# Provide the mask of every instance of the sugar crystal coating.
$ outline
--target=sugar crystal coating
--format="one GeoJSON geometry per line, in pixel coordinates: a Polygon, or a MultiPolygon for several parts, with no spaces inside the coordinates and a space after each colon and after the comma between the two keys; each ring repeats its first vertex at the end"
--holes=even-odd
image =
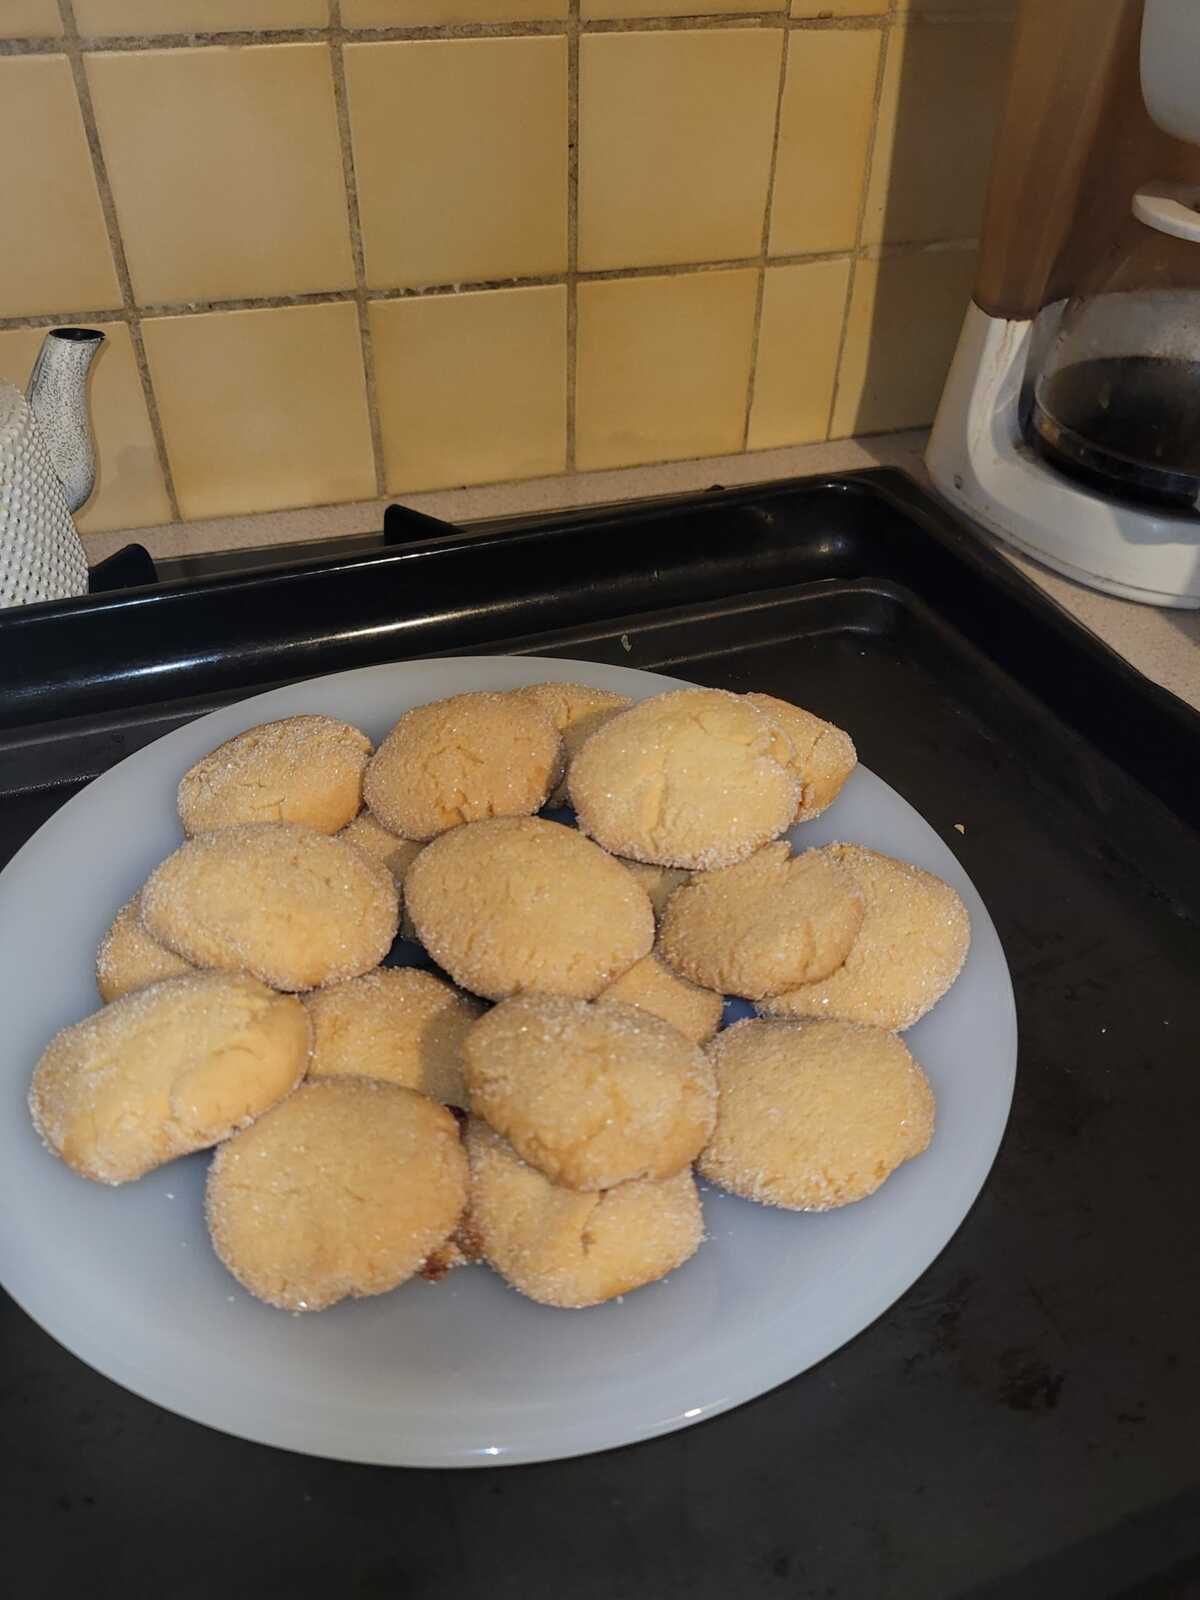
{"type": "Polygon", "coordinates": [[[356,728],[325,715],[301,715],[252,727],[221,745],[190,768],[179,784],[178,810],[185,833],[190,835],[243,823],[262,822],[297,822],[334,834],[355,816],[361,806],[363,777],[372,748],[370,740],[356,728]]]}
{"type": "Polygon", "coordinates": [[[371,812],[385,828],[410,840],[427,841],[461,824],[493,817],[531,815],[542,807],[562,776],[562,741],[553,723],[538,705],[504,693],[471,692],[428,704],[403,713],[370,762],[363,791],[371,812]]]}
{"type": "Polygon", "coordinates": [[[624,973],[597,998],[597,1005],[623,1004],[644,1010],[667,1022],[695,1044],[704,1045],[719,1028],[724,1001],[721,994],[697,985],[671,971],[654,950],[624,973]]]}
{"type": "Polygon", "coordinates": [[[791,750],[786,762],[801,782],[801,798],[794,822],[810,821],[822,814],[835,799],[857,763],[857,754],[851,736],[840,728],[802,708],[767,694],[749,693],[744,697],[765,715],[778,730],[782,741],[791,750]]]}
{"type": "Polygon", "coordinates": [[[695,1253],[703,1239],[703,1219],[697,1189],[688,1167],[664,1181],[635,1180],[604,1191],[583,1193],[559,1187],[523,1161],[498,1134],[473,1116],[466,1135],[471,1177],[469,1211],[471,1234],[485,1260],[519,1292],[544,1305],[567,1308],[591,1306],[643,1287],[677,1269],[695,1253]]]}
{"type": "Polygon", "coordinates": [[[726,993],[756,1000],[830,975],[845,961],[863,922],[863,897],[852,874],[826,853],[814,849],[793,857],[789,844],[785,840],[765,846],[744,862],[700,875],[673,895],[661,921],[660,944],[663,958],[673,970],[696,983],[726,993]]]}
{"type": "Polygon", "coordinates": [[[535,704],[549,717],[563,739],[564,776],[548,799],[550,805],[561,806],[568,802],[566,775],[572,761],[588,738],[609,719],[632,704],[629,696],[579,683],[542,682],[511,691],[513,696],[535,704]]]}
{"type": "Polygon", "coordinates": [[[822,1212],[860,1199],[874,1192],[900,1164],[920,1154],[932,1140],[935,1103],[929,1082],[900,1039],[884,1030],[856,1023],[767,1021],[751,1018],[724,1031],[709,1049],[719,1086],[717,1127],[697,1166],[704,1177],[745,1198],[788,1209],[822,1212]]]}
{"type": "Polygon", "coordinates": [[[123,905],[98,946],[96,961],[96,978],[98,993],[106,1003],[165,978],[184,975],[197,969],[151,937],[141,921],[140,894],[123,905]]]}
{"type": "Polygon", "coordinates": [[[311,1031],[303,1007],[294,997],[278,995],[244,974],[199,973],[160,981],[118,999],[86,1019],[58,1033],[43,1053],[34,1072],[29,1099],[34,1124],[46,1145],[82,1175],[110,1185],[129,1181],[176,1157],[220,1141],[286,1096],[302,1078],[307,1065],[311,1031]]]}
{"type": "Polygon", "coordinates": [[[243,1286],[268,1303],[289,1310],[316,1311],[346,1298],[382,1294],[414,1275],[455,1229],[466,1199],[467,1163],[457,1124],[449,1112],[415,1091],[365,1078],[337,1078],[304,1083],[286,1102],[220,1147],[210,1169],[205,1203],[209,1230],[218,1256],[243,1286]]]}
{"type": "Polygon", "coordinates": [[[962,969],[970,943],[969,915],[959,895],[944,881],[918,867],[855,844],[836,843],[819,852],[849,870],[864,897],[863,923],[843,965],[827,977],[759,1001],[759,1011],[771,1015],[835,1017],[901,1031],[913,1025],[948,991],[962,969]]]}
{"type": "Polygon", "coordinates": [[[196,966],[247,971],[279,990],[305,990],[358,975],[378,965],[396,937],[399,897],[387,868],[343,840],[294,823],[247,824],[202,834],[186,842],[153,873],[142,892],[142,918],[151,936],[196,966]]]}
{"type": "Polygon", "coordinates": [[[576,830],[539,818],[499,818],[455,828],[427,846],[411,867],[405,884],[408,909],[422,943],[456,983],[494,1001],[524,990],[592,998],[651,949],[655,923],[648,898],[624,868],[576,830]]]}
{"type": "Polygon", "coordinates": [[[800,799],[800,784],[783,759],[787,751],[776,727],[742,697],[719,690],[683,689],[652,697],[615,716],[589,738],[571,766],[567,784],[580,828],[613,854],[643,862],[699,870],[734,864],[783,832],[793,821],[800,799]]]}
{"type": "Polygon", "coordinates": [[[702,1051],[666,1022],[648,1012],[619,1003],[595,1004],[558,996],[524,995],[502,1002],[473,1026],[465,1043],[466,1074],[472,1109],[511,1142],[519,1155],[558,1185],[585,1190],[603,1189],[636,1178],[664,1179],[693,1161],[711,1133],[715,1111],[715,1089],[711,1070],[702,1051]]]}

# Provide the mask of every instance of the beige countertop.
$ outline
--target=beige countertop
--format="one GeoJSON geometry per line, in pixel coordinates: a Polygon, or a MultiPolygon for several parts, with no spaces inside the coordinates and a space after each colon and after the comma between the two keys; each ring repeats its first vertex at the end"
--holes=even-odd
{"type": "MultiPolygon", "coordinates": [[[[734,485],[888,465],[898,466],[925,482],[923,432],[910,433],[505,484],[404,495],[405,504],[449,521],[470,521],[702,490],[714,484],[734,485]]],[[[1012,562],[1073,616],[1118,651],[1148,677],[1200,710],[1200,612],[1147,607],[1088,590],[1015,554],[1012,562]]],[[[97,561],[134,539],[155,555],[165,557],[379,531],[386,501],[368,501],[347,505],[318,507],[86,536],[90,558],[97,561]]]]}

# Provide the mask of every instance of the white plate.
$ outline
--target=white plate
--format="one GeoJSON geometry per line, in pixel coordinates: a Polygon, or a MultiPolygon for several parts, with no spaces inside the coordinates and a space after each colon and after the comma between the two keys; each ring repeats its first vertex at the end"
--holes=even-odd
{"type": "Polygon", "coordinates": [[[980,898],[947,846],[898,794],[860,767],[828,815],[797,830],[805,845],[841,838],[865,843],[930,869],[954,885],[970,908],[974,942],[959,983],[906,1038],[937,1090],[938,1128],[930,1152],[901,1169],[874,1197],[823,1217],[780,1213],[710,1191],[704,1201],[709,1238],[694,1259],[668,1279],[592,1311],[551,1311],[519,1297],[483,1267],[457,1271],[436,1288],[417,1280],[388,1296],[343,1305],[320,1315],[292,1317],[261,1305],[239,1289],[211,1253],[200,1210],[207,1155],[190,1157],[114,1191],[80,1179],[40,1147],[25,1109],[29,1072],[54,1031],[96,1009],[92,958],[111,916],[180,840],[173,802],[178,778],[193,761],[232,734],[263,720],[311,710],[341,716],[380,739],[403,709],[452,693],[552,679],[581,680],[643,698],[679,681],[624,668],[548,659],[477,657],[387,665],[313,680],[256,697],[178,729],[101,776],[50,819],[0,876],[0,1009],[6,1037],[0,1085],[0,1280],[26,1311],[67,1348],[108,1377],[164,1407],[241,1437],[333,1458],[399,1465],[472,1465],[560,1458],[644,1439],[717,1414],[802,1372],[858,1333],[897,1299],[940,1252],[968,1211],[992,1165],[1007,1119],[1015,1076],[1016,1026],[1011,983],[998,937],[980,898]]]}

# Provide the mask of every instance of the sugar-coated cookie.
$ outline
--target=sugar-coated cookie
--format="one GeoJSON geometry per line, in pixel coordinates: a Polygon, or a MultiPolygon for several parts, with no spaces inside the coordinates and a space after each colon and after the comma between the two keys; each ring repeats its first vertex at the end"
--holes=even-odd
{"type": "Polygon", "coordinates": [[[210,752],[185,773],[178,790],[178,811],[185,833],[192,835],[213,829],[254,822],[296,822],[326,833],[335,833],[353,818],[361,806],[364,773],[372,748],[370,740],[355,727],[324,715],[300,715],[250,728],[210,752]]]}
{"type": "Polygon", "coordinates": [[[397,935],[398,895],[388,868],[344,841],[298,824],[259,822],[202,834],[186,842],[152,874],[142,892],[142,919],[151,936],[196,966],[247,971],[279,990],[304,990],[356,976],[378,965],[397,935]]]}
{"type": "Polygon", "coordinates": [[[141,923],[140,894],[121,907],[98,947],[96,961],[96,981],[99,994],[106,1003],[165,978],[185,975],[197,969],[153,939],[141,923]]]}
{"type": "Polygon", "coordinates": [[[404,900],[403,886],[409,868],[424,846],[421,842],[401,838],[387,830],[367,809],[339,832],[339,837],[382,862],[391,873],[400,897],[400,933],[403,938],[416,939],[416,934],[408,915],[404,900]]]}
{"type": "Polygon", "coordinates": [[[673,895],[662,919],[659,948],[670,968],[693,982],[723,993],[757,1000],[828,976],[844,963],[863,922],[864,902],[853,875],[823,850],[812,850],[793,857],[789,843],[782,841],[765,846],[744,862],[700,875],[673,895]]]}
{"type": "Polygon", "coordinates": [[[959,895],[944,881],[917,867],[853,843],[827,846],[820,852],[849,870],[863,895],[864,914],[861,928],[842,966],[825,979],[785,991],[759,1002],[759,1011],[772,1015],[842,1018],[900,1031],[914,1024],[943,996],[957,978],[967,955],[970,938],[969,915],[959,895]]]}
{"type": "Polygon", "coordinates": [[[584,1193],[555,1186],[543,1174],[520,1159],[509,1145],[474,1116],[466,1133],[470,1167],[470,1230],[485,1259],[515,1290],[545,1305],[566,1308],[591,1306],[632,1291],[667,1275],[693,1256],[703,1237],[703,1219],[696,1185],[688,1167],[664,1181],[631,1181],[605,1191],[584,1193]]]}
{"type": "Polygon", "coordinates": [[[95,1014],[57,1034],[35,1068],[29,1098],[34,1124],[46,1145],[83,1176],[111,1185],[129,1181],[176,1157],[218,1142],[286,1096],[304,1076],[311,1032],[303,1006],[293,997],[276,994],[246,975],[200,973],[160,981],[119,998],[95,1014]]]}
{"type": "Polygon", "coordinates": [[[457,1122],[446,1109],[412,1090],[366,1078],[336,1078],[303,1084],[284,1104],[220,1147],[208,1174],[206,1210],[211,1239],[222,1262],[247,1290],[267,1303],[293,1311],[319,1311],[345,1298],[382,1294],[414,1275],[455,1229],[466,1200],[467,1164],[457,1122]]]}
{"type": "Polygon", "coordinates": [[[611,719],[588,739],[569,769],[568,787],[581,829],[609,851],[634,860],[696,870],[734,864],[783,832],[792,823],[800,802],[800,783],[785,761],[777,728],[743,697],[717,690],[696,688],[672,691],[641,702],[611,719]]]}
{"type": "Polygon", "coordinates": [[[568,799],[565,772],[587,738],[614,715],[631,704],[630,696],[577,683],[541,682],[513,691],[514,697],[532,702],[550,718],[563,740],[564,776],[548,800],[551,805],[565,805],[568,799]]]}
{"type": "Polygon", "coordinates": [[[702,1175],[727,1190],[760,1203],[794,1210],[825,1211],[863,1198],[875,1191],[899,1165],[926,1150],[934,1129],[934,1097],[926,1077],[903,1043],[887,1030],[846,1022],[788,1022],[751,1019],[725,1030],[709,1050],[719,1084],[718,1118],[714,1134],[697,1165],[702,1175]]]}
{"type": "Polygon", "coordinates": [[[314,1030],[309,1079],[349,1076],[371,1077],[415,1089],[442,1103],[466,1106],[461,1050],[466,1034],[482,1012],[481,1004],[427,972],[408,967],[379,969],[311,993],[303,999],[314,1030]]]}
{"type": "Polygon", "coordinates": [[[429,844],[410,868],[405,885],[407,906],[421,941],[454,981],[473,993],[496,1001],[523,990],[592,998],[651,949],[655,921],[647,896],[621,865],[575,830],[541,818],[499,818],[458,827],[429,844]]]}
{"type": "Polygon", "coordinates": [[[541,808],[562,777],[563,747],[557,728],[538,704],[503,693],[469,692],[418,707],[401,716],[368,765],[363,794],[372,813],[385,828],[410,840],[427,841],[458,825],[494,817],[530,815],[541,808]]]}
{"type": "Polygon", "coordinates": [[[664,1179],[693,1161],[712,1131],[716,1102],[713,1074],[703,1052],[667,1023],[645,1011],[619,1004],[595,1005],[559,996],[521,995],[496,1006],[471,1029],[463,1049],[471,1108],[512,1144],[519,1155],[560,1186],[595,1191],[637,1178],[664,1179]]]}
{"type": "Polygon", "coordinates": [[[801,782],[801,799],[794,821],[801,822],[816,818],[833,802],[857,763],[857,754],[851,737],[844,730],[797,706],[767,694],[749,693],[744,697],[778,726],[791,751],[788,764],[801,782]]]}
{"type": "Polygon", "coordinates": [[[674,973],[653,950],[601,993],[596,1003],[600,1005],[617,1003],[645,1010],[667,1022],[695,1044],[702,1045],[712,1038],[720,1025],[723,1008],[723,996],[674,973]]]}

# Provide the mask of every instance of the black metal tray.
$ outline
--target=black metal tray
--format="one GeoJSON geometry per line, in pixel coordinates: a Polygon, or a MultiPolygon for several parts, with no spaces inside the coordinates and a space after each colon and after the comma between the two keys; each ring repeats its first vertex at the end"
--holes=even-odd
{"type": "Polygon", "coordinates": [[[483,1473],[394,1472],[319,1462],[232,1440],[159,1411],[84,1369],[6,1302],[0,1310],[0,1415],[10,1468],[0,1530],[22,1596],[119,1591],[173,1596],[318,1594],[570,1597],[949,1596],[1063,1600],[1192,1593],[1200,1582],[1200,1505],[1195,1438],[1200,1386],[1190,1348],[1200,1300],[1191,1233],[1200,1196],[1193,1148],[1200,1119],[1200,846],[1197,842],[1200,717],[1141,679],[897,474],[875,474],[821,485],[789,485],[404,544],[313,551],[286,572],[247,569],[159,589],[158,673],[145,617],[150,590],[28,612],[0,636],[0,659],[36,639],[43,654],[11,684],[0,742],[0,855],[6,857],[84,778],[187,716],[271,682],[406,655],[504,648],[622,662],[732,689],[767,689],[848,725],[865,762],[907,796],[958,852],[996,919],[1016,983],[1022,1048],[1012,1123],[990,1181],[945,1254],[886,1316],[815,1370],[702,1428],[575,1462],[483,1473]]]}

